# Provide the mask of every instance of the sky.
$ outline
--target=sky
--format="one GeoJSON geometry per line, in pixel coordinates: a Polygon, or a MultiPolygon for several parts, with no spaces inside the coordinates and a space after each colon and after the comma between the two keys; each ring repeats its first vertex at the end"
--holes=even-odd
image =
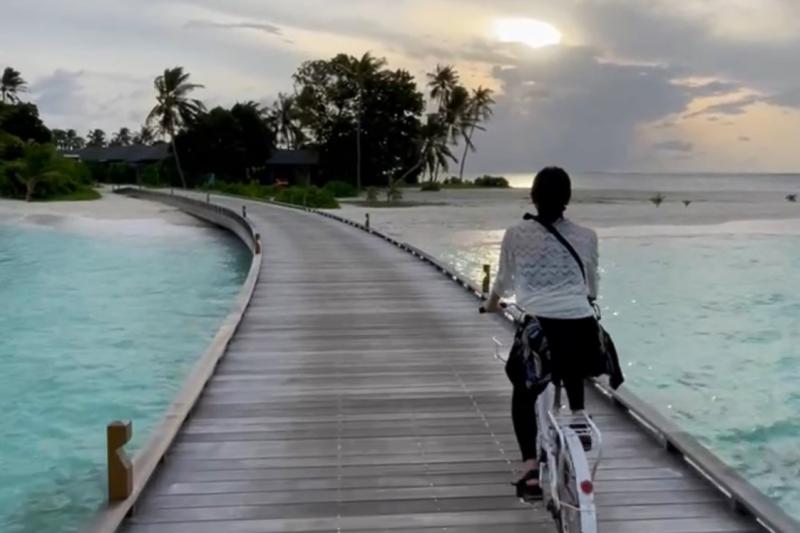
{"type": "Polygon", "coordinates": [[[437,64],[453,64],[468,87],[489,86],[497,92],[494,117],[476,139],[477,153],[469,159],[467,173],[532,173],[544,165],[557,164],[576,171],[709,172],[791,172],[800,170],[800,6],[800,0],[388,0],[4,0],[0,20],[0,66],[14,66],[31,85],[24,98],[37,103],[48,126],[84,131],[98,127],[110,132],[125,126],[138,130],[154,101],[153,78],[166,68],[181,64],[204,89],[196,94],[210,107],[251,100],[269,103],[280,93],[292,91],[291,75],[303,60],[329,58],[339,52],[361,55],[366,51],[387,58],[391,67],[408,69],[422,83],[437,64]],[[553,25],[564,36],[559,44],[537,48],[504,39],[494,31],[497,19],[533,19],[553,25]]]}

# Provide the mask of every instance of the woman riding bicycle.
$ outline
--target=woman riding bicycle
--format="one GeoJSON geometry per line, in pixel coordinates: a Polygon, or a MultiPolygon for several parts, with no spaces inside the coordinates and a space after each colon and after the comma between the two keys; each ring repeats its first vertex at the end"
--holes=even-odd
{"type": "MultiPolygon", "coordinates": [[[[499,270],[493,290],[485,307],[487,312],[499,312],[501,299],[516,296],[517,304],[539,322],[548,344],[553,366],[553,380],[563,383],[573,415],[584,416],[584,379],[595,374],[593,367],[598,359],[599,345],[599,330],[591,300],[596,298],[598,289],[598,241],[596,232],[565,219],[564,213],[571,198],[571,180],[562,168],[548,167],[539,172],[534,181],[531,194],[538,216],[527,215],[522,222],[508,229],[502,242],[499,270]],[[560,233],[577,253],[577,259],[556,235],[560,233]]],[[[537,432],[535,410],[536,395],[526,385],[523,354],[513,349],[505,368],[513,384],[512,409],[513,425],[522,454],[524,474],[517,485],[520,490],[525,489],[529,496],[539,496],[537,456],[537,432]]]]}

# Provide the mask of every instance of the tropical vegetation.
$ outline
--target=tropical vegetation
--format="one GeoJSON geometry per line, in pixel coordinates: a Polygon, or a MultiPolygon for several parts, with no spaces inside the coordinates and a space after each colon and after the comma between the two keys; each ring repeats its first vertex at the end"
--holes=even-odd
{"type": "Polygon", "coordinates": [[[183,72],[183,66],[164,70],[164,73],[156,78],[154,84],[156,92],[156,104],[150,112],[147,118],[147,124],[154,126],[161,135],[167,136],[170,140],[178,172],[183,188],[187,188],[187,182],[181,166],[179,154],[176,145],[176,137],[181,128],[191,123],[205,111],[205,105],[199,100],[190,98],[190,93],[204,86],[188,82],[191,74],[183,72]]]}
{"type": "Polygon", "coordinates": [[[42,122],[36,105],[21,101],[21,94],[27,86],[19,71],[6,66],[0,80],[0,196],[30,201],[51,199],[78,200],[96,199],[100,195],[93,190],[91,174],[86,166],[78,161],[66,158],[59,153],[59,149],[64,149],[74,144],[77,134],[73,131],[74,136],[58,130],[51,132],[42,122]]]}
{"type": "Polygon", "coordinates": [[[166,69],[154,79],[154,103],[138,130],[125,126],[110,132],[94,127],[81,136],[75,129],[47,129],[40,120],[36,106],[19,100],[27,85],[19,72],[9,67],[2,72],[2,132],[0,144],[16,147],[16,157],[21,157],[20,143],[52,144],[60,153],[73,153],[87,147],[123,147],[167,143],[169,158],[159,163],[135,168],[124,163],[87,163],[94,180],[118,183],[133,181],[151,185],[179,185],[183,187],[249,187],[253,184],[269,185],[286,181],[294,185],[315,186],[335,197],[356,196],[366,188],[384,189],[388,201],[397,201],[402,195],[401,187],[425,181],[427,190],[439,190],[443,178],[458,163],[458,179],[462,182],[469,154],[476,150],[475,136],[492,116],[493,91],[482,87],[468,89],[453,66],[439,64],[426,78],[425,94],[409,71],[389,67],[385,59],[366,53],[358,57],[345,54],[302,63],[293,76],[294,91],[281,95],[268,107],[253,101],[209,109],[195,95],[203,86],[180,66],[166,69]],[[313,169],[289,175],[269,164],[275,149],[294,151],[299,160],[319,159],[313,169]]]}

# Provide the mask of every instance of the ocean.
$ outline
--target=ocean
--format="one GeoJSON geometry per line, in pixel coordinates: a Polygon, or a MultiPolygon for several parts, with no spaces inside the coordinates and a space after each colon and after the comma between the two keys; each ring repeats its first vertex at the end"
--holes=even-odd
{"type": "MultiPolygon", "coordinates": [[[[800,204],[789,202],[786,196],[800,190],[800,175],[707,175],[587,174],[574,176],[575,194],[567,216],[597,229],[601,244],[601,302],[605,325],[616,339],[631,389],[682,426],[771,497],[800,519],[800,392],[800,290],[800,204]],[[658,191],[666,201],[658,207],[649,200],[658,191]]],[[[506,190],[447,190],[437,193],[406,192],[406,200],[435,204],[399,209],[367,209],[345,204],[341,213],[360,221],[369,210],[373,227],[435,255],[475,281],[482,280],[482,264],[496,265],[504,229],[518,222],[531,207],[525,189],[506,190]]],[[[533,176],[510,176],[512,184],[527,189],[533,176]]]]}

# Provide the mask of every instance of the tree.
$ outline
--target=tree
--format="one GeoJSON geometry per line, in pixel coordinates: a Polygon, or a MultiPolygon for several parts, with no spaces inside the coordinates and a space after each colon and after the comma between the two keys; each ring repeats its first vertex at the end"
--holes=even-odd
{"type": "Polygon", "coordinates": [[[230,110],[218,107],[197,116],[178,136],[178,147],[186,164],[186,171],[193,176],[214,173],[217,178],[223,181],[241,181],[249,177],[255,171],[263,167],[270,156],[274,140],[274,136],[258,106],[252,103],[235,104],[230,110]]]}
{"type": "Polygon", "coordinates": [[[448,65],[446,66],[437,65],[435,71],[427,74],[428,80],[428,86],[430,89],[430,95],[433,100],[438,103],[438,112],[444,113],[450,101],[451,94],[459,82],[459,75],[453,66],[448,65]]]}
{"type": "Polygon", "coordinates": [[[156,78],[154,84],[156,91],[156,104],[149,114],[147,120],[148,125],[155,125],[159,133],[169,137],[171,144],[182,186],[186,189],[186,180],[181,165],[176,144],[176,137],[183,127],[192,122],[197,116],[205,111],[205,107],[201,101],[189,98],[191,92],[204,86],[197,84],[189,83],[190,74],[184,72],[183,67],[175,67],[171,69],[166,69],[163,74],[156,78]]]}
{"type": "Polygon", "coordinates": [[[469,92],[463,86],[457,85],[451,92],[445,108],[441,113],[443,117],[443,121],[447,127],[447,135],[454,146],[463,136],[464,132],[470,128],[473,122],[469,112],[470,98],[469,92]]]}
{"type": "Polygon", "coordinates": [[[60,150],[69,150],[67,139],[67,134],[66,130],[56,129],[51,130],[52,139],[56,146],[60,150]]]}
{"type": "Polygon", "coordinates": [[[343,65],[345,72],[350,78],[355,85],[356,91],[356,109],[355,113],[356,119],[356,188],[360,191],[362,187],[362,178],[361,174],[362,166],[362,138],[364,106],[364,91],[371,78],[375,77],[379,71],[386,65],[386,60],[382,58],[378,59],[372,56],[370,52],[365,52],[361,58],[355,61],[351,58],[348,64],[343,65]]]}
{"type": "Polygon", "coordinates": [[[155,135],[152,129],[146,125],[143,125],[137,134],[133,138],[133,143],[143,145],[151,145],[155,140],[155,135]]]}
{"type": "Polygon", "coordinates": [[[21,76],[20,72],[10,67],[6,67],[0,79],[0,98],[3,103],[19,103],[19,98],[18,93],[26,90],[27,84],[21,76]]]}
{"type": "Polygon", "coordinates": [[[66,130],[66,150],[79,150],[84,148],[86,144],[85,140],[77,134],[76,130],[72,129],[66,130]]]}
{"type": "Polygon", "coordinates": [[[51,141],[51,133],[49,129],[45,127],[39,116],[38,109],[34,104],[28,103],[19,103],[15,105],[11,105],[0,103],[0,129],[8,133],[17,137],[25,142],[47,143],[51,141]]]}
{"type": "Polygon", "coordinates": [[[448,170],[450,161],[457,161],[450,148],[448,134],[448,127],[439,113],[433,113],[428,115],[426,124],[421,129],[416,139],[416,156],[414,165],[390,184],[390,191],[393,185],[403,182],[408,176],[422,169],[430,174],[430,182],[435,182],[437,173],[440,168],[448,170]]]}
{"type": "Polygon", "coordinates": [[[385,68],[367,68],[367,64],[382,65],[383,60],[376,60],[369,55],[360,59],[342,54],[331,59],[305,62],[294,76],[298,119],[303,130],[308,136],[308,144],[319,150],[323,173],[330,179],[350,180],[361,175],[361,186],[386,185],[393,176],[414,164],[418,155],[415,144],[421,126],[419,118],[424,109],[424,100],[410,72],[385,68]],[[355,144],[357,158],[347,157],[355,144]],[[356,71],[361,79],[355,80],[356,71]]]}
{"type": "Polygon", "coordinates": [[[86,147],[105,147],[107,143],[106,140],[106,134],[103,130],[99,129],[90,130],[87,134],[87,138],[86,147]]]}
{"type": "Polygon", "coordinates": [[[7,164],[5,172],[12,176],[25,187],[25,201],[29,202],[33,199],[37,186],[44,181],[57,178],[58,155],[52,145],[32,143],[26,146],[22,157],[7,164]]]}
{"type": "Polygon", "coordinates": [[[305,139],[300,120],[296,96],[280,93],[277,100],[267,114],[269,123],[274,131],[281,146],[288,149],[299,149],[305,139]]]}
{"type": "Polygon", "coordinates": [[[83,138],[79,137],[74,129],[65,130],[55,129],[52,132],[52,140],[55,144],[57,149],[61,151],[73,151],[82,149],[85,145],[85,142],[83,138]]]}
{"type": "Polygon", "coordinates": [[[450,148],[449,137],[449,126],[440,114],[430,114],[428,118],[427,122],[422,131],[421,138],[421,148],[420,157],[425,170],[429,173],[430,181],[435,183],[438,179],[438,175],[440,170],[448,171],[450,161],[455,162],[457,161],[450,148]]]}
{"type": "MultiPolygon", "coordinates": [[[[438,104],[439,123],[445,128],[445,138],[452,139],[455,143],[459,133],[459,129],[463,128],[462,122],[464,118],[469,98],[469,94],[465,88],[459,85],[459,75],[453,66],[445,66],[437,65],[435,71],[427,74],[429,80],[428,84],[431,99],[438,104]]],[[[430,174],[431,181],[436,181],[439,173],[438,166],[430,174]]]]}
{"type": "Polygon", "coordinates": [[[132,143],[132,137],[129,128],[123,126],[112,138],[110,142],[109,141],[109,146],[130,146],[132,143]]]}
{"type": "Polygon", "coordinates": [[[464,128],[462,128],[463,138],[465,144],[464,153],[461,160],[459,176],[459,180],[463,180],[464,173],[467,156],[469,151],[477,151],[472,141],[473,136],[476,129],[483,129],[482,124],[489,121],[493,113],[492,106],[494,105],[493,92],[491,89],[480,86],[474,90],[469,101],[466,115],[469,119],[464,122],[464,128]]]}

